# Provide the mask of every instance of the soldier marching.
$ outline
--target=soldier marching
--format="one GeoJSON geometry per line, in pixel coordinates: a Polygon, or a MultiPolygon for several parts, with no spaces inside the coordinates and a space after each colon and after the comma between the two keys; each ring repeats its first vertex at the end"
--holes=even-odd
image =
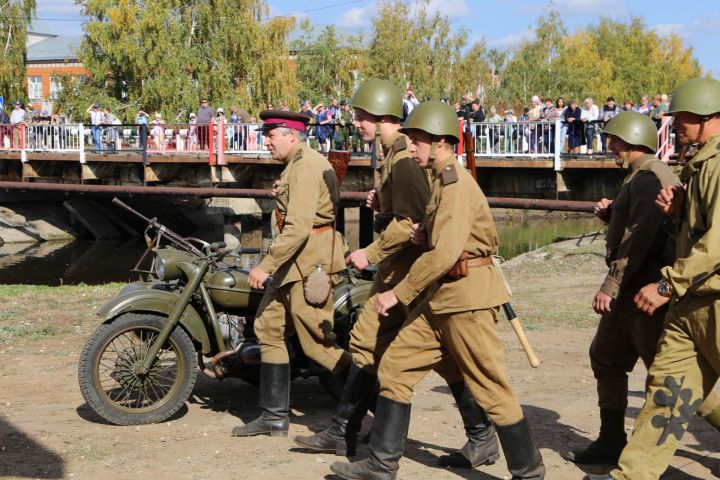
{"type": "MultiPolygon", "coordinates": [[[[402,91],[385,81],[372,79],[361,86],[352,101],[357,132],[366,141],[375,141],[383,157],[377,188],[368,195],[367,205],[377,211],[375,242],[343,258],[333,226],[338,186],[325,159],[304,146],[306,118],[287,112],[263,111],[265,139],[274,158],[287,162],[277,189],[279,235],[267,258],[249,274],[250,285],[260,289],[270,277],[256,326],[262,354],[260,398],[261,417],[233,431],[233,435],[288,435],[289,383],[284,334],[295,329],[309,357],[347,380],[330,427],[313,435],[294,438],[305,449],[354,456],[361,422],[368,409],[376,404],[368,458],[353,463],[335,462],[330,468],[342,479],[396,479],[407,435],[414,386],[433,368],[447,380],[462,416],[468,440],[463,449],[441,460],[443,466],[474,467],[493,463],[499,456],[498,439],[513,480],[545,478],[545,466],[519,403],[508,383],[502,345],[495,329],[500,309],[510,296],[493,258],[499,242],[486,197],[469,173],[457,164],[454,150],[459,137],[456,115],[446,103],[428,101],[416,106],[402,125],[402,91]],[[361,270],[374,263],[378,270],[371,295],[355,324],[348,353],[328,341],[320,324],[332,324],[332,305],[309,302],[302,286],[318,264],[331,276],[346,264],[361,270]]],[[[700,409],[712,424],[719,426],[720,407],[708,397],[720,374],[720,340],[716,323],[720,309],[720,211],[716,207],[720,190],[720,81],[702,78],[684,82],[674,94],[669,108],[680,143],[698,150],[677,178],[654,156],[658,129],[644,116],[628,111],[611,120],[605,130],[619,165],[626,164],[629,172],[615,200],[598,201],[596,215],[608,223],[607,254],[608,273],[593,301],[593,308],[602,316],[589,353],[597,384],[601,421],[599,437],[584,449],[574,451],[571,459],[578,463],[618,464],[608,475],[587,475],[585,479],[658,479],[669,463],[692,415],[700,409]],[[649,367],[646,400],[629,441],[626,437],[627,375],[639,358],[649,367]]]]}

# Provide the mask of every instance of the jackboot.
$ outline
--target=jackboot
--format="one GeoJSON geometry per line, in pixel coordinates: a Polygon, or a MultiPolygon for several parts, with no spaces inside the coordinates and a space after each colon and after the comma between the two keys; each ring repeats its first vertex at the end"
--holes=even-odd
{"type": "Polygon", "coordinates": [[[600,431],[598,438],[582,450],[575,450],[569,453],[570,460],[578,464],[617,464],[621,453],[627,443],[627,435],[624,428],[625,410],[616,410],[600,409],[601,424],[600,431]]]}
{"type": "Polygon", "coordinates": [[[252,436],[256,435],[287,436],[289,428],[289,401],[290,373],[289,364],[277,364],[261,363],[260,368],[260,390],[259,405],[262,410],[260,417],[244,425],[233,428],[231,436],[252,436]]]}
{"type": "Polygon", "coordinates": [[[468,440],[460,450],[439,458],[439,465],[457,468],[473,468],[480,465],[493,465],[499,457],[499,445],[494,426],[483,409],[476,403],[464,381],[448,384],[462,418],[468,440]]]}
{"type": "Polygon", "coordinates": [[[341,456],[354,456],[356,452],[357,436],[375,391],[377,380],[376,376],[364,370],[353,363],[349,368],[348,375],[343,390],[330,426],[319,432],[312,435],[294,437],[293,441],[301,447],[316,451],[332,453],[341,456]]]}
{"type": "Polygon", "coordinates": [[[496,426],[497,432],[507,463],[509,472],[512,474],[512,480],[543,480],[546,472],[541,455],[532,436],[527,420],[524,418],[513,425],[505,426],[496,426]]]}
{"type": "Polygon", "coordinates": [[[398,402],[379,395],[376,410],[372,436],[370,442],[370,457],[356,463],[334,462],[330,469],[342,479],[357,480],[392,480],[396,478],[400,459],[403,453],[410,420],[411,404],[398,402]]]}

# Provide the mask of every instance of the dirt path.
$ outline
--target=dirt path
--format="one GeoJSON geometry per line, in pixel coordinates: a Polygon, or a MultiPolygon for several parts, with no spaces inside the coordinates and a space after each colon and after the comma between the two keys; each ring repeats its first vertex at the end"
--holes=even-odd
{"type": "MultiPolygon", "coordinates": [[[[318,479],[330,474],[329,464],[337,459],[333,455],[297,453],[289,439],[260,437],[241,439],[229,437],[230,428],[257,415],[257,389],[239,381],[218,382],[201,378],[187,407],[169,423],[137,427],[120,427],[104,424],[87,408],[78,389],[76,376],[77,358],[83,343],[97,322],[92,313],[118,286],[45,288],[0,287],[0,478],[130,479],[149,474],[158,479],[218,479],[241,478],[264,479],[318,479]]],[[[568,450],[582,446],[597,435],[598,423],[594,382],[586,354],[597,318],[588,305],[603,276],[602,242],[585,240],[579,246],[573,242],[544,248],[509,262],[505,270],[515,290],[514,304],[543,363],[539,369],[531,369],[506,322],[499,326],[505,344],[510,380],[525,409],[548,468],[547,480],[581,479],[584,471],[563,459],[568,450]]],[[[435,467],[437,456],[464,443],[463,430],[449,391],[438,376],[432,373],[416,389],[408,443],[399,474],[400,479],[508,479],[504,459],[492,466],[472,471],[442,469],[435,467]]],[[[695,420],[664,480],[714,479],[720,469],[720,435],[701,420],[695,420]]],[[[293,382],[291,435],[303,434],[327,425],[333,404],[314,380],[293,382]]],[[[631,378],[631,397],[626,424],[629,428],[643,401],[644,370],[639,366],[631,378]]]]}

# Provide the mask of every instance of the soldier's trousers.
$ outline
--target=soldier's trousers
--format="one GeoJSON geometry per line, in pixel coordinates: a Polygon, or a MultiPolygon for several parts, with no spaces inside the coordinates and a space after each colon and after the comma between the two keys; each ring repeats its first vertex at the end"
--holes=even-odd
{"type": "Polygon", "coordinates": [[[640,357],[648,370],[656,354],[658,341],[661,335],[667,308],[657,310],[651,317],[636,310],[626,312],[616,309],[602,316],[589,351],[593,373],[597,380],[598,402],[600,408],[612,410],[625,410],[627,406],[628,384],[628,373],[632,371],[640,357]]]}
{"type": "MultiPolygon", "coordinates": [[[[388,347],[397,336],[402,326],[410,314],[411,308],[400,303],[388,311],[388,316],[379,316],[375,307],[375,301],[378,294],[391,289],[391,286],[384,285],[380,279],[376,279],[371,289],[369,299],[362,308],[350,335],[349,349],[352,356],[353,363],[370,373],[377,374],[378,366],[388,347]]],[[[462,380],[462,375],[452,359],[448,357],[433,368],[435,371],[445,379],[448,384],[456,383],[462,380]]]]}
{"type": "Polygon", "coordinates": [[[397,336],[385,353],[378,372],[381,387],[380,394],[397,402],[410,403],[414,387],[433,367],[449,359],[457,365],[476,402],[486,411],[495,424],[502,426],[515,424],[524,418],[521,407],[507,381],[503,348],[496,331],[498,308],[442,314],[432,314],[426,302],[422,302],[410,315],[397,336]]]}
{"type": "Polygon", "coordinates": [[[657,480],[670,463],[680,440],[690,420],[697,411],[705,395],[711,391],[720,373],[720,332],[717,327],[720,316],[720,295],[696,296],[688,294],[670,307],[665,323],[665,327],[658,346],[658,352],[650,369],[646,401],[636,421],[631,439],[621,455],[617,469],[610,473],[615,480],[657,480]]]}
{"type": "Polygon", "coordinates": [[[323,367],[338,374],[343,372],[349,367],[350,355],[332,341],[332,331],[334,317],[332,295],[323,307],[317,308],[310,305],[305,301],[302,282],[296,281],[277,288],[271,284],[267,287],[258,309],[258,315],[253,326],[260,345],[262,363],[282,364],[289,362],[289,358],[285,338],[295,332],[297,335],[305,355],[323,367]]]}

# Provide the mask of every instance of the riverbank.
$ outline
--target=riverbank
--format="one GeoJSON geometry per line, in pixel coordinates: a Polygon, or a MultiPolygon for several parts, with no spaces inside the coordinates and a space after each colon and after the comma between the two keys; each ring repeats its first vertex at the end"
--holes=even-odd
{"type": "MultiPolygon", "coordinates": [[[[237,380],[219,382],[201,378],[188,405],[169,423],[136,427],[117,427],[104,424],[85,405],[76,383],[77,361],[81,347],[99,320],[92,312],[121,288],[120,284],[96,286],[0,286],[0,452],[0,478],[130,479],[147,474],[159,479],[227,479],[239,476],[256,479],[317,479],[329,474],[329,464],[337,459],[334,455],[298,453],[289,439],[261,437],[242,439],[228,436],[232,427],[257,416],[257,389],[237,380]]],[[[563,459],[569,450],[584,446],[599,433],[594,381],[586,353],[598,319],[589,304],[605,273],[603,238],[599,236],[557,243],[520,256],[506,263],[504,270],[513,289],[514,306],[543,365],[532,370],[507,322],[501,321],[498,328],[505,347],[510,381],[523,405],[548,468],[547,480],[580,480],[584,471],[601,472],[607,468],[581,468],[563,459]]],[[[494,465],[471,471],[436,468],[437,457],[448,449],[463,445],[462,425],[446,386],[433,372],[417,386],[408,443],[399,474],[400,479],[425,478],[487,480],[508,479],[503,458],[494,465]]],[[[695,480],[712,478],[720,466],[718,433],[700,420],[694,420],[664,480],[695,480]]],[[[328,424],[333,404],[314,380],[293,381],[291,435],[304,434],[328,424]]],[[[629,429],[643,401],[644,369],[639,365],[630,377],[631,396],[626,425],[629,429]]],[[[363,446],[358,455],[368,454],[363,446]]]]}

